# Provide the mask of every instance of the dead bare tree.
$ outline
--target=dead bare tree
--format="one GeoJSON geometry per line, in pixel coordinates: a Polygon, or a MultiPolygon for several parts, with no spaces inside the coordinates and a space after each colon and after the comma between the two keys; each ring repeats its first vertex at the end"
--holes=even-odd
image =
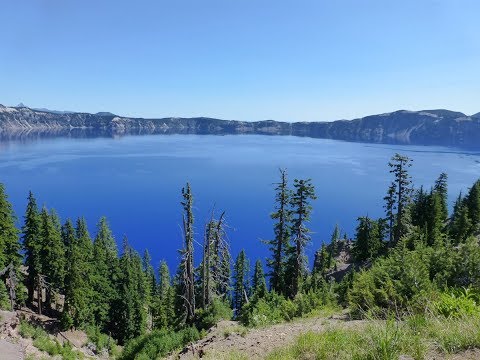
{"type": "Polygon", "coordinates": [[[212,215],[205,228],[203,251],[203,259],[201,269],[202,303],[203,309],[210,305],[215,297],[227,297],[230,287],[230,268],[231,262],[230,251],[225,229],[225,212],[223,212],[218,220],[214,218],[214,213],[212,210],[212,215]]]}
{"type": "Polygon", "coordinates": [[[182,189],[182,195],[184,200],[181,203],[184,209],[183,220],[184,242],[184,248],[180,251],[182,259],[181,258],[182,278],[182,292],[181,296],[183,300],[186,313],[186,319],[187,323],[193,323],[195,316],[195,295],[194,272],[193,256],[194,246],[194,239],[193,224],[194,220],[193,213],[193,197],[191,191],[190,184],[188,182],[186,187],[182,189]]]}

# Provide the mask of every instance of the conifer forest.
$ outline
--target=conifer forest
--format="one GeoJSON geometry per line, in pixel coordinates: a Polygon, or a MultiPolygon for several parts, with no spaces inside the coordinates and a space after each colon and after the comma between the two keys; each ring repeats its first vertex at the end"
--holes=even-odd
{"type": "MultiPolygon", "coordinates": [[[[129,243],[128,238],[114,239],[106,217],[99,218],[95,233],[90,233],[85,218],[64,219],[53,209],[39,206],[33,193],[25,194],[29,199],[24,214],[14,214],[6,188],[0,183],[0,307],[5,310],[23,310],[54,319],[58,330],[81,329],[107,342],[107,353],[120,359],[153,359],[164,356],[201,338],[221,319],[237,321],[247,329],[291,321],[327,309],[348,313],[349,319],[408,320],[433,316],[449,319],[480,319],[480,179],[458,196],[452,208],[448,201],[448,175],[442,172],[430,187],[415,188],[409,171],[414,162],[406,156],[398,154],[386,161],[385,171],[390,173],[391,182],[382,200],[384,216],[377,219],[358,213],[355,234],[346,234],[337,226],[332,229],[331,237],[315,251],[312,268],[305,252],[315,235],[309,229],[310,214],[321,203],[310,178],[290,179],[287,169],[279,169],[277,182],[273,186],[270,218],[274,236],[257,244],[269,250],[268,259],[257,259],[243,250],[238,253],[231,253],[224,212],[213,211],[207,223],[200,223],[195,216],[195,184],[179,185],[178,200],[182,214],[182,243],[178,243],[179,261],[176,268],[169,268],[166,262],[153,265],[149,251],[139,254],[129,243]],[[113,348],[118,345],[124,349],[115,355],[113,348]]],[[[284,353],[271,358],[296,358],[284,353]]],[[[474,342],[463,348],[476,348],[478,343],[474,342]]],[[[162,251],[160,244],[150,253],[162,251]]]]}

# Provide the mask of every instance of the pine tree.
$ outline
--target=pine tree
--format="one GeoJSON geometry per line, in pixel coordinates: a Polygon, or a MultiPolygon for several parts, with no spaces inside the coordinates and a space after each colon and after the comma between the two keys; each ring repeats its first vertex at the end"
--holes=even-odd
{"type": "Polygon", "coordinates": [[[257,298],[261,298],[265,297],[268,292],[264,273],[262,264],[260,260],[257,260],[255,264],[254,273],[252,281],[252,291],[253,295],[257,298]]]}
{"type": "Polygon", "coordinates": [[[465,200],[468,210],[469,217],[471,222],[471,227],[470,234],[476,234],[480,229],[480,180],[478,180],[472,187],[469,192],[465,200]]]}
{"type": "Polygon", "coordinates": [[[392,245],[394,242],[394,232],[395,222],[396,200],[395,196],[396,192],[396,187],[393,182],[388,189],[387,194],[384,198],[385,202],[384,208],[386,213],[386,216],[388,223],[389,243],[392,245]]]}
{"type": "Polygon", "coordinates": [[[193,258],[194,244],[194,233],[193,226],[194,222],[193,211],[193,197],[191,192],[191,188],[189,182],[182,190],[183,201],[181,203],[184,211],[183,218],[184,242],[184,248],[180,251],[181,259],[178,283],[178,295],[182,300],[182,304],[185,320],[189,324],[193,324],[195,317],[195,293],[194,270],[193,258]]]}
{"type": "Polygon", "coordinates": [[[215,238],[215,246],[217,257],[216,271],[214,273],[214,277],[217,289],[217,295],[227,301],[230,293],[231,267],[231,258],[229,244],[227,240],[224,224],[224,217],[225,213],[223,213],[216,225],[215,238]]]}
{"type": "Polygon", "coordinates": [[[411,207],[411,211],[412,225],[416,226],[422,229],[426,228],[428,223],[429,207],[429,197],[428,193],[424,189],[422,185],[419,190],[416,191],[413,197],[413,206],[411,207]]]}
{"type": "Polygon", "coordinates": [[[408,221],[407,217],[408,211],[408,206],[410,202],[413,191],[411,187],[411,178],[408,172],[408,168],[412,165],[411,160],[407,157],[399,154],[395,154],[389,163],[390,171],[393,175],[394,179],[391,184],[386,199],[386,206],[385,206],[390,225],[390,238],[394,245],[399,241],[401,237],[405,235],[407,231],[408,221]],[[393,214],[394,208],[397,211],[395,215],[393,214]]]}
{"type": "Polygon", "coordinates": [[[326,264],[328,269],[330,269],[334,264],[334,258],[338,250],[338,242],[340,238],[340,230],[338,226],[338,224],[336,224],[334,230],[332,234],[328,253],[327,264],[326,264]]]}
{"type": "Polygon", "coordinates": [[[25,252],[25,264],[28,268],[28,272],[26,280],[26,284],[28,293],[28,303],[32,305],[34,298],[34,291],[37,287],[38,276],[43,272],[41,268],[42,264],[40,256],[41,244],[40,226],[41,226],[38,208],[35,197],[32,192],[29,192],[28,203],[24,219],[24,225],[22,229],[22,234],[23,248],[25,252]]]}
{"type": "MultiPolygon", "coordinates": [[[[15,221],[16,219],[11,205],[8,200],[3,184],[0,183],[0,270],[3,270],[7,265],[12,265],[16,271],[16,276],[19,277],[20,273],[19,269],[21,264],[20,245],[18,237],[19,233],[18,229],[15,226],[15,221]]],[[[7,298],[6,289],[0,288],[0,297],[7,298]]]]}
{"type": "Polygon", "coordinates": [[[322,243],[321,248],[315,252],[314,262],[312,271],[311,282],[311,287],[314,289],[318,289],[322,287],[325,282],[325,276],[327,271],[327,267],[328,259],[331,253],[327,248],[323,242],[322,243]]]}
{"type": "Polygon", "coordinates": [[[156,291],[157,286],[156,281],[155,272],[151,263],[151,257],[147,249],[144,252],[142,260],[142,267],[144,278],[144,284],[145,294],[143,294],[145,306],[146,306],[148,317],[147,315],[148,320],[147,321],[149,328],[151,328],[151,318],[154,305],[154,298],[156,291]]]}
{"type": "Polygon", "coordinates": [[[175,316],[173,286],[172,288],[170,274],[167,263],[163,260],[160,265],[159,272],[159,281],[156,299],[156,306],[154,312],[154,322],[155,328],[162,329],[166,329],[172,327],[174,323],[173,320],[175,316]]]}
{"type": "Polygon", "coordinates": [[[74,228],[71,221],[67,220],[62,229],[62,236],[66,249],[65,301],[64,309],[62,313],[62,326],[67,329],[72,327],[76,328],[80,328],[92,322],[91,302],[93,297],[91,285],[91,267],[92,243],[87,231],[84,219],[77,220],[77,229],[74,228]]]}
{"type": "Polygon", "coordinates": [[[294,185],[295,191],[292,197],[291,201],[294,217],[292,228],[293,242],[293,247],[289,255],[290,268],[292,269],[291,277],[288,282],[291,290],[289,294],[292,297],[296,295],[300,289],[302,279],[306,273],[306,258],[304,253],[305,247],[310,240],[310,230],[306,227],[306,223],[310,220],[310,214],[312,210],[311,201],[316,199],[314,187],[311,183],[311,179],[303,180],[294,179],[294,185]]]}
{"type": "Polygon", "coordinates": [[[437,179],[434,186],[434,191],[439,197],[441,212],[441,217],[442,221],[446,221],[448,217],[448,175],[445,173],[441,173],[437,179]]]}
{"type": "Polygon", "coordinates": [[[40,260],[42,264],[42,275],[44,275],[48,284],[47,292],[47,306],[51,307],[56,293],[62,292],[64,288],[65,272],[65,267],[66,263],[65,258],[65,248],[61,234],[61,228],[58,216],[54,210],[49,213],[44,206],[40,214],[40,229],[41,239],[40,260]]]}
{"type": "Polygon", "coordinates": [[[114,300],[114,306],[111,311],[115,323],[114,332],[119,342],[123,344],[127,341],[143,334],[145,330],[146,323],[145,298],[145,279],[142,267],[142,260],[138,254],[129,246],[126,238],[124,238],[124,247],[123,254],[119,262],[119,275],[115,284],[118,295],[114,300]]]}
{"type": "Polygon", "coordinates": [[[118,255],[117,247],[114,239],[105,217],[102,217],[97,226],[97,234],[95,238],[93,248],[94,270],[92,278],[92,282],[94,295],[92,304],[95,323],[102,329],[107,332],[112,330],[112,308],[113,302],[117,299],[118,295],[116,288],[117,279],[119,278],[118,255]]]}
{"type": "Polygon", "coordinates": [[[270,287],[278,293],[285,294],[285,286],[284,281],[286,257],[287,249],[289,245],[289,241],[291,234],[290,226],[292,213],[290,207],[291,195],[291,191],[288,187],[287,171],[284,169],[280,169],[280,182],[276,184],[275,191],[276,191],[275,202],[275,211],[270,215],[273,220],[277,220],[274,226],[275,239],[265,242],[270,246],[271,258],[267,259],[267,265],[270,269],[269,275],[270,279],[270,287]]]}
{"type": "Polygon", "coordinates": [[[371,260],[377,257],[383,251],[383,227],[381,221],[376,221],[371,219],[367,216],[358,218],[358,225],[356,231],[356,240],[353,249],[355,260],[361,262],[367,260],[371,260]]]}
{"type": "Polygon", "coordinates": [[[442,195],[432,190],[428,198],[427,226],[427,243],[430,247],[443,241],[443,234],[444,224],[446,220],[444,210],[442,195]]]}
{"type": "Polygon", "coordinates": [[[452,218],[450,223],[449,234],[453,241],[455,245],[465,242],[471,234],[471,229],[472,227],[470,217],[468,211],[468,207],[465,200],[460,193],[455,203],[452,218]]]}
{"type": "Polygon", "coordinates": [[[97,263],[94,257],[94,251],[92,239],[88,231],[88,229],[86,221],[84,217],[77,219],[75,231],[75,236],[77,240],[78,252],[77,256],[75,256],[79,274],[82,274],[82,281],[80,285],[83,302],[82,311],[78,313],[78,323],[92,323],[94,318],[92,306],[95,302],[94,298],[95,294],[94,288],[94,280],[95,270],[97,263]]]}
{"type": "Polygon", "coordinates": [[[248,301],[249,285],[249,278],[250,266],[244,250],[242,250],[239,254],[236,259],[234,269],[234,291],[232,305],[235,310],[240,311],[244,304],[248,301]]]}

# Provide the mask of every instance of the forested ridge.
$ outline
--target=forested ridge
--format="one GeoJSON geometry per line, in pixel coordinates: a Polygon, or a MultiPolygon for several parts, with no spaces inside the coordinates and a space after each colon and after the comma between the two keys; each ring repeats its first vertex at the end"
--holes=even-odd
{"type": "Polygon", "coordinates": [[[272,189],[273,209],[271,215],[274,237],[258,245],[268,247],[270,256],[265,260],[251,259],[244,250],[231,254],[224,213],[213,211],[207,224],[198,224],[194,212],[194,192],[188,182],[179,193],[182,215],[183,243],[179,245],[180,262],[176,269],[169,269],[164,261],[155,270],[148,251],[141,255],[130,246],[127,237],[123,239],[120,252],[105,217],[98,221],[96,233],[90,235],[85,218],[61,220],[55,210],[38,206],[34,194],[30,193],[21,228],[15,228],[16,220],[4,186],[0,185],[0,307],[4,309],[28,307],[33,311],[57,318],[62,329],[92,329],[110,336],[126,348],[119,358],[132,359],[141,354],[146,359],[164,355],[198,338],[220,319],[236,319],[248,327],[277,323],[306,315],[326,307],[348,308],[351,318],[401,318],[415,314],[434,313],[444,317],[480,316],[480,248],[478,243],[480,230],[480,179],[463,194],[459,194],[451,212],[448,203],[448,176],[442,173],[430,188],[414,188],[409,171],[413,161],[397,153],[388,164],[392,180],[385,192],[384,204],[385,216],[379,219],[360,214],[355,234],[350,237],[337,226],[333,229],[330,243],[321,246],[315,254],[313,268],[309,268],[305,250],[313,236],[308,225],[316,200],[315,189],[310,179],[289,179],[287,170],[281,168],[278,181],[272,189]],[[194,263],[194,252],[202,254],[200,263],[194,263]]]}

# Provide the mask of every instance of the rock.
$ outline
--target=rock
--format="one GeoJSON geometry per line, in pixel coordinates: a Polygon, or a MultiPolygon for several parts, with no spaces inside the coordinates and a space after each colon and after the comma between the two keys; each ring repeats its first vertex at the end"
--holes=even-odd
{"type": "Polygon", "coordinates": [[[474,148],[480,148],[480,115],[468,116],[462,113],[444,110],[407,111],[403,110],[351,120],[341,120],[330,122],[301,122],[289,123],[270,120],[254,122],[216,119],[203,117],[191,118],[170,118],[150,119],[121,117],[107,112],[94,114],[70,112],[42,111],[24,107],[8,107],[0,105],[0,139],[23,138],[38,136],[53,137],[57,136],[88,137],[151,134],[204,134],[211,135],[244,134],[289,135],[360,142],[450,146],[474,148]]]}

